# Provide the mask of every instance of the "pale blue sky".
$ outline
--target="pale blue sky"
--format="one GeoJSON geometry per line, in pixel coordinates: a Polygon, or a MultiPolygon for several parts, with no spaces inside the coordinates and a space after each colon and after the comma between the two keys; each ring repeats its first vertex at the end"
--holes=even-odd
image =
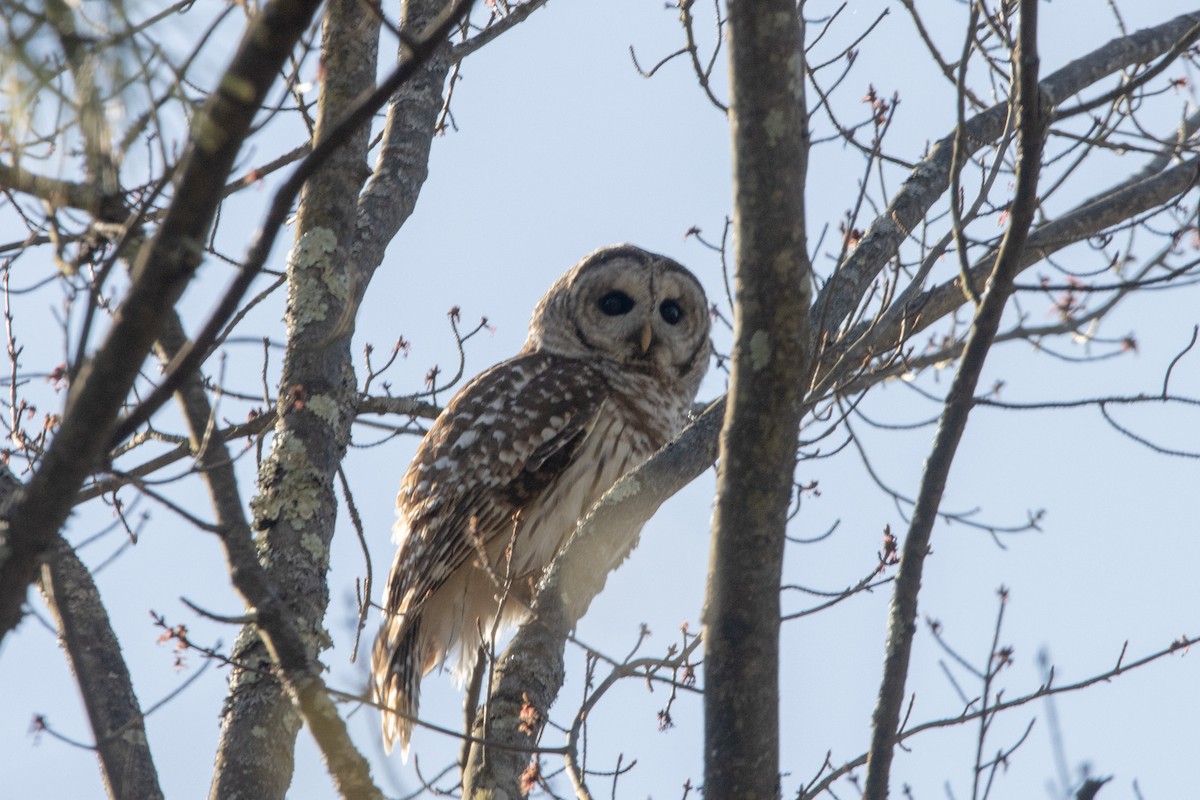
{"type": "MultiPolygon", "coordinates": [[[[466,63],[452,107],[460,130],[435,142],[430,175],[415,214],[395,240],[359,314],[359,339],[384,352],[402,334],[413,348],[389,375],[395,393],[419,390],[429,366],[456,361],[445,312],[459,305],[466,326],[485,314],[495,330],[471,340],[466,371],[472,375],[519,349],[532,306],[552,281],[582,255],[603,244],[626,240],[673,256],[697,272],[712,298],[724,305],[719,261],[683,234],[694,225],[716,238],[730,209],[728,128],[680,59],[647,81],[635,73],[627,49],[633,44],[644,66],[681,46],[675,11],[649,0],[553,3],[466,63]]],[[[1028,510],[1047,509],[1041,531],[1006,538],[1003,550],[985,533],[959,525],[935,528],[921,606],[963,655],[981,664],[990,645],[999,585],[1011,588],[1002,640],[1014,647],[1015,665],[1002,676],[1009,698],[1034,689],[1041,681],[1036,653],[1048,647],[1063,682],[1110,668],[1128,639],[1128,661],[1195,631],[1200,547],[1195,519],[1196,462],[1152,454],[1108,429],[1095,411],[1006,413],[982,408],[973,415],[945,498],[947,510],[980,508],[983,519],[1000,524],[1020,523],[1028,510]]],[[[888,589],[784,626],[784,792],[789,795],[818,770],[828,750],[836,765],[865,751],[883,651],[888,589]]],[[[1070,768],[1086,761],[1114,780],[1101,799],[1132,798],[1135,778],[1145,799],[1189,796],[1200,712],[1195,656],[1174,658],[1057,702],[1070,768]]],[[[237,631],[198,619],[178,601],[181,595],[222,614],[240,612],[215,540],[154,507],[139,544],[98,574],[144,706],[169,693],[201,665],[194,654],[179,673],[148,619],[151,608],[189,626],[196,641],[230,643],[237,631]]],[[[712,472],[665,505],[580,626],[579,638],[615,656],[629,651],[643,622],[654,632],[641,653],[664,653],[685,620],[698,630],[707,562],[712,472]]],[[[0,750],[7,793],[14,797],[99,797],[103,793],[92,754],[27,733],[35,712],[68,736],[90,739],[78,695],[53,636],[31,619],[0,651],[0,750]]],[[[1012,343],[992,354],[981,386],[1005,379],[1004,398],[1012,401],[1158,391],[1166,365],[1190,337],[1200,295],[1191,290],[1149,294],[1117,312],[1108,333],[1136,331],[1140,352],[1096,365],[1070,365],[1012,343]]],[[[889,150],[913,161],[954,123],[952,88],[927,65],[902,5],[871,0],[847,9],[813,57],[829,58],[887,9],[841,91],[841,109],[852,119],[864,115],[858,101],[870,83],[883,95],[902,94],[889,150]]],[[[820,496],[808,499],[791,533],[810,537],[841,521],[829,541],[790,549],[785,580],[830,590],[852,584],[872,567],[885,524],[903,534],[904,520],[849,449],[832,459],[800,464],[797,479],[820,481],[820,496]]],[[[683,695],[671,711],[677,727],[663,734],[655,726],[667,692],[628,680],[592,716],[590,768],[611,769],[619,755],[639,762],[619,783],[618,797],[671,799],[702,780],[700,699],[683,695]]],[[[226,671],[212,668],[196,685],[148,719],[163,790],[172,799],[207,795],[226,671]]],[[[392,497],[417,440],[410,437],[350,453],[346,466],[367,531],[378,580],[391,559],[392,497]]],[[[909,784],[916,798],[969,797],[975,727],[922,734],[896,756],[893,790],[909,784]]],[[[986,750],[1010,747],[1034,715],[1039,720],[995,790],[995,797],[1041,797],[1056,773],[1043,704],[1036,703],[998,719],[986,750]]],[[[349,665],[354,583],[363,562],[355,539],[344,525],[335,539],[328,628],[337,646],[323,656],[332,686],[357,691],[364,683],[362,665],[349,665]]],[[[1042,5],[1042,69],[1047,73],[1117,34],[1105,2],[1058,0],[1042,5]]],[[[862,169],[858,156],[833,143],[813,156],[808,210],[814,237],[853,203],[862,169]]],[[[880,433],[860,424],[875,469],[897,489],[914,495],[933,429],[880,433]]],[[[958,713],[963,705],[937,664],[944,656],[921,625],[909,681],[914,723],[958,713]]],[[[374,711],[354,713],[350,726],[386,792],[403,795],[414,786],[412,763],[384,765],[374,711]]],[[[1200,450],[1192,417],[1141,407],[1119,416],[1165,445],[1200,450]]],[[[896,383],[874,390],[863,409],[893,424],[930,418],[938,409],[896,383]]],[[[239,254],[270,193],[253,189],[222,217],[224,249],[239,254]]],[[[335,794],[306,731],[290,797],[303,800],[335,794]]],[[[433,674],[423,684],[422,713],[441,725],[457,726],[460,700],[447,676],[433,674]]],[[[967,13],[961,3],[920,3],[947,52],[957,52],[967,13]]],[[[57,300],[45,292],[28,300],[16,322],[30,361],[58,340],[38,341],[36,316],[57,300]]],[[[1139,168],[1138,155],[1108,158],[1067,193],[1076,199],[1139,168]]],[[[1192,9],[1186,2],[1124,3],[1125,23],[1132,31],[1192,9]]],[[[229,347],[229,384],[258,392],[259,349],[229,347]]],[[[186,301],[190,320],[202,317],[229,270],[211,263],[186,301]]],[[[453,756],[458,743],[419,729],[413,747],[427,773],[453,756]]],[[[582,653],[568,651],[570,677],[553,714],[563,724],[581,695],[582,653]]],[[[245,335],[282,337],[280,295],[247,323],[245,335]]],[[[1200,394],[1200,369],[1194,357],[1178,366],[1171,385],[1178,394],[1200,394]]],[[[110,522],[107,508],[74,516],[69,533],[74,541],[110,522]]],[[[1166,134],[1189,95],[1164,98],[1155,131],[1166,134]]],[[[83,553],[95,565],[120,545],[118,532],[83,553]]],[[[261,143],[253,159],[268,159],[293,144],[281,131],[278,142],[261,143]]],[[[832,232],[814,260],[827,269],[837,234],[832,232]]],[[[191,483],[176,493],[202,512],[203,501],[191,483]]],[[[246,498],[252,493],[253,461],[240,462],[246,498]]],[[[722,391],[722,375],[713,369],[701,397],[722,391]]],[[[707,10],[696,6],[701,37],[711,42],[707,10]]],[[[979,689],[961,670],[956,676],[968,694],[979,689]]],[[[376,432],[358,428],[356,442],[376,441],[376,432]]],[[[821,2],[810,13],[829,14],[837,5],[821,2]]],[[[592,790],[607,795],[609,781],[597,778],[592,790]]],[[[287,253],[281,244],[271,262],[282,266],[287,253]]],[[[785,609],[808,605],[788,594],[785,609]]],[[[723,64],[715,88],[725,97],[723,64]]]]}

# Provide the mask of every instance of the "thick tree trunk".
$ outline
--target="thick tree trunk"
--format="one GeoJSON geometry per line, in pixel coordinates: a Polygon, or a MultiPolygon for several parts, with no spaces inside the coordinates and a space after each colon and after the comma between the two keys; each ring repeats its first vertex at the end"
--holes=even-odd
{"type": "MultiPolygon", "coordinates": [[[[323,626],[329,593],[326,576],[336,514],[334,477],[344,455],[356,406],[357,388],[349,351],[358,306],[391,238],[411,213],[428,170],[428,157],[450,60],[444,43],[402,87],[391,102],[378,166],[365,191],[367,130],[361,131],[307,184],[297,216],[297,241],[289,260],[288,343],[280,389],[279,419],[271,452],[259,475],[259,494],[251,502],[263,560],[285,603],[297,614],[297,625],[316,656],[329,642],[323,626]]],[[[245,627],[234,648],[234,657],[249,666],[234,671],[231,680],[211,797],[282,798],[290,785],[298,715],[277,681],[254,668],[270,666],[271,658],[253,626],[245,627]],[[270,738],[257,735],[264,729],[273,731],[270,738]]],[[[316,137],[339,120],[351,102],[374,83],[379,26],[356,0],[332,3],[325,25],[322,58],[326,71],[316,137]]],[[[406,2],[401,26],[415,37],[446,4],[429,0],[406,2]]]]}
{"type": "Polygon", "coordinates": [[[734,0],[729,3],[732,123],[735,183],[734,238],[736,245],[735,343],[720,461],[705,618],[705,795],[714,798],[771,798],[779,795],[778,695],[779,597],[787,511],[792,491],[798,429],[811,350],[809,343],[810,267],[807,256],[803,202],[807,149],[801,21],[793,0],[734,0]]]}
{"type": "MultiPolygon", "coordinates": [[[[366,157],[369,127],[356,132],[308,181],[298,207],[295,244],[288,260],[287,348],[281,381],[272,451],[260,468],[258,494],[251,502],[261,561],[308,647],[313,662],[330,641],[323,624],[328,602],[328,554],[337,512],[333,479],[347,446],[356,388],[348,347],[354,312],[349,302],[352,279],[346,266],[354,239],[356,201],[367,174],[366,157]]],[[[243,627],[232,654],[240,665],[231,676],[210,797],[215,798],[283,798],[291,784],[295,739],[300,727],[300,716],[278,680],[270,674],[272,658],[253,624],[243,627]]],[[[325,77],[321,84],[315,140],[319,141],[343,116],[356,98],[375,84],[380,25],[376,16],[364,12],[358,0],[336,0],[327,7],[322,34],[321,56],[325,77]]]]}

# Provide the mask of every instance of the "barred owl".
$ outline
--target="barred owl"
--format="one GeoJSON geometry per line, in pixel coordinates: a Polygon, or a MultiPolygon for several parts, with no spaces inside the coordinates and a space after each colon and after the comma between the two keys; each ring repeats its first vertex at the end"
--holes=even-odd
{"type": "Polygon", "coordinates": [[[526,342],[517,356],[494,366],[467,384],[449,403],[422,442],[400,485],[394,538],[398,547],[383,595],[383,621],[372,656],[373,696],[383,710],[384,744],[389,753],[398,738],[406,756],[423,676],[447,659],[460,685],[474,665],[478,650],[497,626],[508,626],[526,617],[534,585],[588,510],[614,482],[673,438],[682,429],[710,358],[710,320],[704,289],[690,272],[672,260],[628,245],[617,245],[590,254],[552,285],[534,310],[526,342]]]}

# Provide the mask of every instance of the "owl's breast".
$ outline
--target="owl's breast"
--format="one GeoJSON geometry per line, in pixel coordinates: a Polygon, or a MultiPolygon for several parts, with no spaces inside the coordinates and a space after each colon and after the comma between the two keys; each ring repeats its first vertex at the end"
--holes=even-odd
{"type": "Polygon", "coordinates": [[[633,370],[607,369],[605,377],[610,387],[610,401],[619,405],[629,425],[645,436],[650,442],[648,456],[675,438],[687,423],[695,391],[669,375],[653,370],[644,372],[633,370]]]}
{"type": "Polygon", "coordinates": [[[513,558],[514,574],[536,580],[573,533],[578,522],[617,480],[644,461],[658,449],[664,441],[657,430],[650,430],[639,420],[630,416],[624,404],[610,399],[600,409],[594,425],[582,443],[575,457],[550,483],[544,491],[519,512],[521,521],[514,544],[513,558]]]}

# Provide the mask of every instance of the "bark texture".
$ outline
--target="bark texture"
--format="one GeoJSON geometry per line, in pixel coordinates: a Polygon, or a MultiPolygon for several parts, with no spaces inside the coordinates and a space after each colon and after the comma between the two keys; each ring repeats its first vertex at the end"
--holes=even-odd
{"type": "Polygon", "coordinates": [[[41,572],[40,587],[57,624],[60,641],[77,682],[92,729],[107,796],[113,800],[157,800],[163,797],[146,735],[143,717],[121,649],[91,574],[68,543],[60,537],[56,537],[55,551],[41,572]]]}
{"type": "MultiPolygon", "coordinates": [[[[348,350],[354,310],[350,303],[353,276],[347,266],[355,232],[354,207],[367,174],[366,153],[369,131],[366,125],[352,135],[307,182],[296,213],[296,240],[288,260],[287,348],[278,395],[277,418],[271,452],[260,468],[258,493],[250,502],[261,562],[278,597],[291,614],[313,664],[331,642],[323,624],[329,596],[326,574],[337,509],[333,478],[344,454],[355,407],[356,384],[348,350]]],[[[217,798],[283,798],[291,784],[295,741],[301,717],[271,670],[273,655],[260,639],[258,625],[245,625],[232,651],[239,665],[231,675],[210,797],[217,798]]],[[[336,0],[327,7],[322,33],[321,57],[326,76],[321,85],[314,145],[327,135],[362,93],[374,86],[380,27],[377,16],[364,12],[357,0],[336,0]]]]}
{"type": "Polygon", "coordinates": [[[735,274],[735,337],[727,410],[720,443],[720,460],[705,613],[705,795],[717,798],[773,798],[780,794],[778,724],[780,589],[786,525],[796,459],[796,443],[811,352],[809,330],[811,283],[804,224],[804,193],[808,136],[805,104],[801,17],[791,0],[729,2],[730,116],[733,137],[735,274]]]}
{"type": "MultiPolygon", "coordinates": [[[[379,161],[373,174],[365,163],[368,130],[362,129],[307,183],[297,216],[297,240],[289,258],[288,337],[272,451],[260,470],[258,494],[251,502],[254,528],[259,532],[259,557],[285,605],[293,612],[313,662],[330,641],[323,624],[329,596],[326,574],[337,509],[333,479],[344,456],[359,398],[349,350],[358,306],[391,238],[411,213],[428,171],[428,157],[449,63],[444,35],[439,46],[403,85],[390,102],[379,161]]],[[[292,700],[267,672],[274,654],[260,639],[256,624],[242,630],[233,653],[244,665],[231,678],[211,797],[283,798],[291,781],[295,737],[300,724],[292,700]],[[258,733],[265,729],[279,732],[266,741],[258,733]]],[[[375,80],[379,23],[354,0],[331,4],[324,31],[322,58],[328,77],[323,84],[317,140],[375,80]]],[[[444,3],[419,0],[405,4],[401,27],[415,38],[446,8],[444,3]]],[[[413,56],[402,46],[401,59],[413,56]]]]}

